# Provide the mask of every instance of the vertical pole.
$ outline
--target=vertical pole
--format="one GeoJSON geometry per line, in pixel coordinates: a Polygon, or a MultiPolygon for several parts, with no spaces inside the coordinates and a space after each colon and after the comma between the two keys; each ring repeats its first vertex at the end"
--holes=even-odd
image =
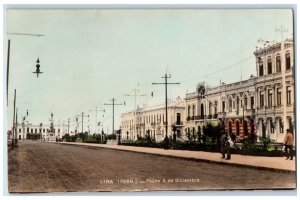
{"type": "Polygon", "coordinates": [[[8,40],[8,46],[7,61],[7,70],[6,83],[6,87],[7,101],[7,107],[8,105],[8,91],[9,77],[9,71],[10,57],[10,40],[8,40]]]}
{"type": "Polygon", "coordinates": [[[112,99],[113,103],[113,117],[112,130],[112,135],[114,132],[114,103],[115,99],[114,98],[112,99]]]}
{"type": "Polygon", "coordinates": [[[165,105],[166,119],[166,139],[168,136],[168,118],[167,103],[167,74],[165,74],[165,105]]]}
{"type": "Polygon", "coordinates": [[[96,108],[95,113],[96,111],[95,118],[95,132],[97,135],[99,131],[97,129],[97,105],[96,108]]]}
{"type": "Polygon", "coordinates": [[[134,89],[135,93],[134,92],[135,100],[134,114],[134,138],[136,135],[136,95],[137,97],[136,93],[137,89],[135,87],[135,91],[134,89]]]}
{"type": "Polygon", "coordinates": [[[16,109],[16,122],[15,135],[15,139],[18,140],[18,106],[16,109]]]}
{"type": "Polygon", "coordinates": [[[83,117],[84,113],[82,111],[82,134],[83,132],[83,117]]]}
{"type": "Polygon", "coordinates": [[[16,90],[15,88],[14,95],[14,101],[13,116],[13,121],[12,136],[12,149],[14,149],[14,138],[15,132],[14,134],[15,130],[15,111],[16,97],[16,90]]]}
{"type": "Polygon", "coordinates": [[[68,118],[68,135],[69,133],[70,122],[70,118],[68,118]]]}

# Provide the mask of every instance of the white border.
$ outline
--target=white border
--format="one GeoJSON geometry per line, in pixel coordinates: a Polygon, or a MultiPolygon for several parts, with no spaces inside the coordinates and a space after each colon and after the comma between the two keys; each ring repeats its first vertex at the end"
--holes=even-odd
{"type": "MultiPolygon", "coordinates": [[[[299,10],[299,4],[297,0],[247,0],[243,1],[237,0],[226,1],[218,0],[203,1],[193,0],[142,0],[144,1],[131,0],[70,0],[2,0],[0,13],[2,24],[4,19],[3,7],[10,8],[83,8],[139,8],[143,7],[152,8],[193,8],[197,7],[206,8],[230,8],[252,7],[261,8],[278,8],[294,6],[296,10],[299,10]]],[[[66,198],[81,198],[86,195],[90,198],[100,198],[93,195],[100,195],[101,198],[110,199],[120,198],[121,195],[125,199],[139,198],[148,199],[154,197],[154,198],[181,199],[185,196],[187,196],[192,199],[199,199],[199,196],[205,196],[205,198],[226,199],[258,199],[264,199],[271,196],[272,199],[298,199],[299,193],[299,186],[297,191],[256,191],[214,192],[191,192],[187,193],[183,192],[162,192],[140,193],[56,193],[52,193],[57,199],[66,198]],[[76,195],[72,197],[69,195],[76,195]]],[[[20,199],[18,198],[27,199],[40,198],[39,195],[41,195],[47,199],[54,198],[50,196],[44,196],[50,194],[36,194],[10,195],[3,189],[7,187],[7,176],[5,177],[6,172],[2,171],[0,174],[0,180],[4,180],[6,182],[0,181],[0,187],[1,195],[5,195],[3,199],[20,199]]],[[[2,117],[3,116],[5,105],[4,97],[5,93],[5,74],[2,74],[0,84],[3,89],[1,92],[2,100],[1,105],[2,117]]],[[[5,57],[4,55],[5,47],[3,46],[3,23],[1,28],[1,38],[2,52],[0,55],[0,59],[5,69],[6,67],[5,57]]],[[[299,16],[296,12],[296,25],[295,29],[296,47],[295,51],[298,58],[298,50],[297,52],[298,42],[297,38],[299,34],[297,25],[299,21],[299,16]]],[[[0,160],[3,170],[7,169],[4,165],[3,160],[6,156],[5,148],[0,148],[0,160]]],[[[3,147],[5,143],[3,131],[0,137],[3,147]]],[[[297,79],[298,75],[298,71],[296,67],[296,88],[298,85],[297,79]]],[[[296,113],[300,113],[297,105],[298,101],[297,95],[295,95],[297,99],[296,108],[297,109],[296,113]]],[[[0,125],[3,130],[3,127],[4,120],[1,120],[0,125]]],[[[299,183],[299,176],[297,176],[297,183],[299,183]]],[[[297,155],[300,155],[298,148],[297,150],[297,155]]],[[[299,169],[299,165],[297,165],[297,172],[299,169]]]]}

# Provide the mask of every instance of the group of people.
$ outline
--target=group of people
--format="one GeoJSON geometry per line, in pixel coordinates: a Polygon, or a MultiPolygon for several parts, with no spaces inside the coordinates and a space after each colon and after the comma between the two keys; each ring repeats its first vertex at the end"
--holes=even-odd
{"type": "MultiPolygon", "coordinates": [[[[228,132],[222,132],[221,137],[221,149],[222,159],[230,160],[231,158],[231,154],[230,150],[234,143],[230,133],[228,132]],[[227,153],[227,157],[226,155],[227,153]]],[[[286,160],[293,160],[293,151],[294,137],[291,129],[286,129],[286,134],[284,138],[283,144],[285,145],[285,150],[286,160]]]]}

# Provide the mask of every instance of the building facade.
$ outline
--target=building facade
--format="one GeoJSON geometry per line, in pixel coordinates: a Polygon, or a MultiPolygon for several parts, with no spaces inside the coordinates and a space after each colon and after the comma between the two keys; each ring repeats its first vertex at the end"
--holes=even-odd
{"type": "MultiPolygon", "coordinates": [[[[175,102],[169,103],[168,112],[172,113],[168,119],[168,135],[172,130],[171,125],[179,121],[176,119],[179,115],[180,122],[179,135],[186,139],[187,132],[190,134],[202,134],[204,126],[209,123],[216,125],[220,125],[224,130],[235,134],[238,142],[246,138],[252,138],[256,140],[260,137],[269,137],[277,142],[282,142],[284,137],[285,129],[290,128],[295,132],[295,118],[294,87],[295,83],[294,78],[294,46],[293,39],[288,39],[283,42],[265,46],[256,50],[254,54],[256,58],[256,76],[251,75],[249,79],[229,84],[221,83],[216,87],[209,87],[203,82],[198,84],[195,91],[191,93],[187,93],[184,101],[177,101],[178,107],[174,106],[175,102]]],[[[149,130],[151,136],[154,136],[158,141],[164,138],[164,115],[165,109],[164,105],[154,107],[137,109],[136,114],[134,112],[124,113],[122,116],[122,138],[136,140],[138,135],[145,136],[146,131],[149,130]]]]}
{"type": "Polygon", "coordinates": [[[215,124],[221,123],[226,131],[233,132],[237,137],[237,141],[247,137],[264,137],[268,136],[278,142],[282,142],[284,135],[285,129],[289,128],[294,130],[295,125],[294,108],[294,60],[293,39],[288,39],[281,43],[266,46],[255,51],[257,77],[252,76],[247,80],[229,84],[222,83],[220,86],[211,88],[206,86],[204,82],[198,84],[195,92],[186,94],[186,124],[188,131],[195,132],[201,132],[203,126],[209,122],[215,124]]]}
{"type": "Polygon", "coordinates": [[[256,57],[256,62],[257,78],[255,79],[256,101],[257,106],[256,111],[256,126],[259,136],[268,136],[277,141],[282,141],[285,133],[285,129],[290,128],[295,132],[295,116],[294,87],[295,83],[294,78],[295,74],[294,73],[295,69],[294,64],[294,44],[293,39],[288,39],[282,42],[274,44],[257,50],[253,53],[256,57]]]}
{"type": "Polygon", "coordinates": [[[35,140],[55,141],[57,137],[57,139],[62,139],[63,135],[67,134],[68,133],[68,129],[67,125],[63,124],[58,124],[54,126],[52,130],[51,131],[50,124],[41,124],[43,123],[38,124],[34,124],[23,122],[25,123],[17,124],[16,128],[17,134],[17,139],[20,140],[34,139],[35,140]]]}
{"type": "MultiPolygon", "coordinates": [[[[165,103],[157,106],[138,108],[135,113],[134,111],[121,114],[121,140],[137,140],[139,136],[145,138],[147,133],[149,136],[157,141],[162,141],[164,138],[166,133],[165,130],[166,126],[165,103]]],[[[167,123],[168,127],[168,136],[172,134],[170,133],[176,131],[176,137],[179,139],[184,139],[185,113],[185,99],[178,99],[174,101],[168,102],[168,119],[167,123]]]]}

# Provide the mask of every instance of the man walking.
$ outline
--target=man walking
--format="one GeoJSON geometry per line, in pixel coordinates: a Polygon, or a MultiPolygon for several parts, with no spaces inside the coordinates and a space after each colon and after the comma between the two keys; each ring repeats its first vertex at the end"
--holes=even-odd
{"type": "Polygon", "coordinates": [[[286,134],[283,142],[285,146],[285,153],[287,158],[286,159],[287,161],[290,157],[290,160],[293,160],[293,147],[294,139],[291,129],[286,129],[286,134]]]}
{"type": "Polygon", "coordinates": [[[220,158],[224,159],[225,157],[225,151],[227,139],[225,132],[222,132],[220,140],[222,141],[220,141],[221,143],[221,151],[222,157],[220,158]]]}

